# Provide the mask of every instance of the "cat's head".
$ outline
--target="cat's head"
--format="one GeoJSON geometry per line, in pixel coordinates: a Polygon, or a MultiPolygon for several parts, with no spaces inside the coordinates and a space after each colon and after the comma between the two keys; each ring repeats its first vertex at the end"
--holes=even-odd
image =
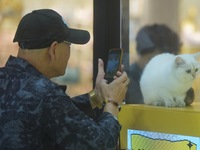
{"type": "Polygon", "coordinates": [[[200,73],[200,51],[199,53],[191,54],[185,54],[177,55],[175,58],[175,64],[176,76],[181,80],[186,82],[189,81],[193,81],[200,73]]]}

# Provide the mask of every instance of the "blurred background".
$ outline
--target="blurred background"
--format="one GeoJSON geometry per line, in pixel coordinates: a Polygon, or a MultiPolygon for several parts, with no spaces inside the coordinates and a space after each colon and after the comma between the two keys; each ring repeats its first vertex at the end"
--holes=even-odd
{"type": "MultiPolygon", "coordinates": [[[[66,69],[66,73],[64,76],[52,79],[55,82],[62,84],[67,84],[68,87],[66,92],[71,96],[75,96],[90,91],[93,86],[93,40],[93,0],[0,0],[0,67],[4,66],[6,61],[10,55],[16,56],[18,48],[17,44],[12,42],[16,29],[21,17],[35,9],[46,8],[50,8],[55,10],[61,14],[67,22],[68,25],[73,28],[79,28],[88,30],[92,36],[88,44],[82,45],[71,45],[71,55],[68,66],[66,69]]],[[[179,34],[182,40],[182,53],[192,53],[200,50],[200,0],[129,0],[129,63],[133,63],[137,58],[135,50],[135,36],[137,32],[143,25],[155,23],[162,23],[166,24],[179,34]]]]}

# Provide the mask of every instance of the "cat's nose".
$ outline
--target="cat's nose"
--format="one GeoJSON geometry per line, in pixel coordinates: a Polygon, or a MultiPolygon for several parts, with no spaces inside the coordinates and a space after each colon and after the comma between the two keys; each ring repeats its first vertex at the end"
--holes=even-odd
{"type": "Polygon", "coordinates": [[[196,76],[196,73],[192,73],[193,78],[197,77],[196,76]]]}

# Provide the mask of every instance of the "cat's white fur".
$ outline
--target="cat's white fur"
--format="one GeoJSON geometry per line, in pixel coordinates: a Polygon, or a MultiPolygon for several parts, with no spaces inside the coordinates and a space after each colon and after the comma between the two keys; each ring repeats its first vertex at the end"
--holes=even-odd
{"type": "Polygon", "coordinates": [[[152,58],[146,66],[141,77],[140,84],[141,89],[145,104],[160,106],[173,107],[181,107],[186,106],[184,100],[186,96],[186,92],[191,88],[194,80],[197,77],[200,72],[200,64],[198,60],[200,57],[200,53],[190,54],[185,54],[175,55],[167,53],[163,53],[165,54],[159,54],[152,58]]]}

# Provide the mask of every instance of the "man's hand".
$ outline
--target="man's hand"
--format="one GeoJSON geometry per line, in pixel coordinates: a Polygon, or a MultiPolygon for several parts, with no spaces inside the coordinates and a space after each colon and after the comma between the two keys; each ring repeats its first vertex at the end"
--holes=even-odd
{"type": "Polygon", "coordinates": [[[104,80],[102,80],[99,87],[100,87],[100,90],[102,98],[107,102],[104,108],[104,111],[113,114],[116,118],[120,110],[120,106],[123,102],[124,101],[128,86],[129,82],[130,82],[126,72],[124,72],[119,74],[121,75],[118,78],[117,75],[115,80],[114,80],[109,84],[104,80]]]}
{"type": "Polygon", "coordinates": [[[91,93],[95,94],[95,100],[93,97],[93,109],[96,105],[96,107],[101,108],[102,104],[104,100],[110,100],[114,101],[119,104],[121,104],[123,101],[125,97],[127,89],[129,82],[128,76],[127,76],[126,72],[123,71],[124,67],[122,64],[120,71],[117,72],[116,76],[114,76],[114,80],[109,84],[106,83],[108,82],[104,79],[105,73],[104,68],[104,64],[102,60],[103,59],[98,59],[98,72],[96,80],[95,88],[94,90],[89,93],[91,93]]]}
{"type": "Polygon", "coordinates": [[[114,79],[110,84],[107,84],[105,80],[102,80],[102,81],[100,85],[100,89],[102,98],[105,100],[112,100],[118,103],[118,104],[122,104],[122,103],[125,98],[125,97],[127,90],[129,82],[130,82],[126,72],[123,72],[120,77],[116,77],[115,81],[114,79]]]}

